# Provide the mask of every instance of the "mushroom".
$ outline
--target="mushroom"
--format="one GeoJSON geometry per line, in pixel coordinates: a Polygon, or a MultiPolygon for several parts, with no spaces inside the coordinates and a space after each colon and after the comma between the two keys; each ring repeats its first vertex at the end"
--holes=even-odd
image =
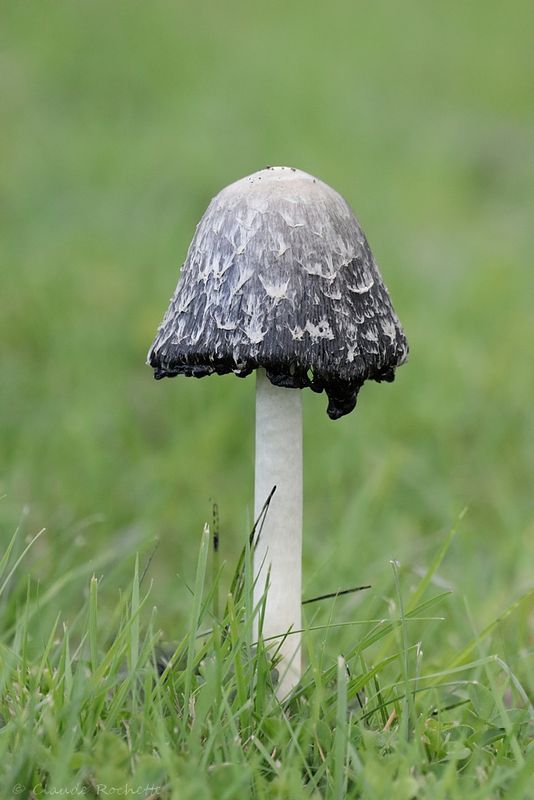
{"type": "Polygon", "coordinates": [[[242,378],[256,370],[255,519],[260,515],[268,497],[273,493],[254,551],[255,605],[266,597],[262,633],[264,641],[275,642],[279,657],[278,697],[286,696],[301,676],[302,431],[301,388],[328,394],[328,416],[334,420],[354,410],[359,390],[366,380],[393,381],[395,368],[407,360],[407,342],[363,232],[347,202],[329,186],[305,172],[289,167],[267,167],[224,188],[211,202],[196,229],[174,296],[147,357],[156,379],[180,375],[200,377],[231,372],[242,378]]]}

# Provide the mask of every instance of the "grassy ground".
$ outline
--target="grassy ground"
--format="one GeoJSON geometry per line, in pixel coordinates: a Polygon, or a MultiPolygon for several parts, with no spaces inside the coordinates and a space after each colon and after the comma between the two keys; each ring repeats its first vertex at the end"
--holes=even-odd
{"type": "MultiPolygon", "coordinates": [[[[531,690],[533,519],[532,343],[534,339],[532,190],[534,178],[530,4],[417,3],[290,3],[130,3],[52,4],[3,2],[0,14],[1,285],[0,300],[0,536],[7,556],[0,587],[3,789],[7,798],[20,786],[122,786],[132,778],[163,786],[162,797],[366,797],[529,797],[533,764],[525,723],[531,690]],[[326,418],[324,398],[305,393],[305,596],[372,582],[372,592],[309,607],[307,625],[352,624],[308,633],[311,687],[281,710],[267,693],[257,698],[250,686],[267,668],[262,654],[251,653],[246,623],[225,636],[225,618],[200,650],[192,647],[192,631],[214,624],[190,599],[203,527],[218,502],[224,567],[218,585],[223,600],[252,520],[253,380],[153,381],[143,358],[172,291],[192,232],[210,197],[225,184],[268,163],[298,165],[331,183],[351,201],[370,240],[411,343],[411,359],[392,386],[365,386],[356,413],[334,424],[326,418]],[[154,648],[185,640],[162,681],[155,680],[154,648]],[[140,591],[151,591],[139,613],[134,569],[137,552],[143,571],[154,553],[140,591]],[[451,594],[412,616],[445,618],[402,621],[418,606],[446,590],[451,594]],[[431,566],[454,526],[458,531],[434,573],[431,566]],[[46,526],[4,586],[27,541],[46,526]],[[385,633],[370,620],[393,619],[385,633]],[[399,588],[390,562],[399,559],[399,588]]],[[[249,618],[245,591],[233,617],[249,618]]]]}

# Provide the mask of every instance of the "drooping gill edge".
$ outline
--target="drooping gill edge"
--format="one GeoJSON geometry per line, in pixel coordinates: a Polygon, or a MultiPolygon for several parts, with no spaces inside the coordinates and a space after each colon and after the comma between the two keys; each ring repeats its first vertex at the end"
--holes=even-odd
{"type": "Polygon", "coordinates": [[[408,349],[404,334],[365,237],[350,207],[338,193],[314,177],[290,168],[266,169],[226,187],[211,203],[198,226],[171,303],[148,356],[157,379],[181,374],[195,377],[232,372],[241,378],[262,367],[274,386],[325,391],[329,397],[328,414],[334,420],[353,410],[359,390],[366,380],[392,381],[395,368],[406,360],[408,349]]]}
{"type": "MultiPolygon", "coordinates": [[[[267,359],[256,360],[251,358],[245,366],[239,366],[231,360],[213,360],[209,363],[188,363],[165,369],[159,366],[151,353],[150,365],[154,368],[154,376],[156,380],[179,375],[200,378],[215,374],[222,375],[232,373],[241,378],[245,378],[258,368],[263,368],[268,379],[274,386],[295,389],[309,388],[318,393],[325,391],[328,398],[327,414],[333,420],[338,419],[352,411],[356,406],[358,394],[366,378],[347,381],[331,375],[326,376],[315,373],[312,367],[300,367],[288,361],[286,370],[282,369],[279,361],[272,366],[267,359]]],[[[390,368],[377,375],[369,375],[367,379],[371,379],[380,382],[392,382],[395,376],[394,369],[390,368]]]]}

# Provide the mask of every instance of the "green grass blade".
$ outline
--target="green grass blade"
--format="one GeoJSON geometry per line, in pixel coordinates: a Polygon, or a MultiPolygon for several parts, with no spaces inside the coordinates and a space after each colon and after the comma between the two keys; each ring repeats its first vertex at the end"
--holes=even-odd
{"type": "Polygon", "coordinates": [[[98,665],[98,579],[93,575],[90,582],[89,603],[89,625],[88,629],[89,639],[90,658],[92,673],[96,673],[98,665]]]}
{"type": "Polygon", "coordinates": [[[336,724],[333,747],[333,797],[337,800],[343,800],[346,796],[347,781],[346,772],[347,738],[348,717],[347,710],[347,688],[348,680],[346,662],[341,655],[337,663],[337,688],[336,711],[336,724]]]}
{"type": "MultiPolygon", "coordinates": [[[[10,580],[28,552],[38,539],[45,533],[46,529],[42,528],[30,541],[18,557],[2,583],[0,586],[0,597],[2,596],[10,580]]],[[[16,531],[9,544],[3,559],[3,569],[5,570],[17,535],[16,531]]]]}
{"type": "Polygon", "coordinates": [[[206,574],[210,538],[209,527],[206,523],[202,534],[198,558],[194,589],[193,606],[190,623],[188,642],[187,659],[183,700],[183,728],[185,732],[189,715],[189,705],[191,694],[198,628],[200,622],[206,574]]]}
{"type": "Polygon", "coordinates": [[[417,587],[409,599],[406,608],[407,612],[412,611],[421,600],[423,596],[444,559],[451,545],[457,534],[460,523],[467,513],[467,508],[464,508],[458,517],[456,523],[446,536],[444,542],[431,561],[427,570],[417,587]]]}

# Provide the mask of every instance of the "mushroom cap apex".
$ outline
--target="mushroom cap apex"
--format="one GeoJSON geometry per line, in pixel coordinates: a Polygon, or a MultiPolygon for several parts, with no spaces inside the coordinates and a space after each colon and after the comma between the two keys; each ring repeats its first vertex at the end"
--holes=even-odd
{"type": "Polygon", "coordinates": [[[340,195],[327,184],[305,171],[290,166],[268,166],[260,170],[242,178],[230,184],[221,190],[215,199],[229,198],[236,195],[243,196],[249,195],[282,194],[286,197],[304,200],[308,196],[328,195],[341,199],[340,195]]]}

